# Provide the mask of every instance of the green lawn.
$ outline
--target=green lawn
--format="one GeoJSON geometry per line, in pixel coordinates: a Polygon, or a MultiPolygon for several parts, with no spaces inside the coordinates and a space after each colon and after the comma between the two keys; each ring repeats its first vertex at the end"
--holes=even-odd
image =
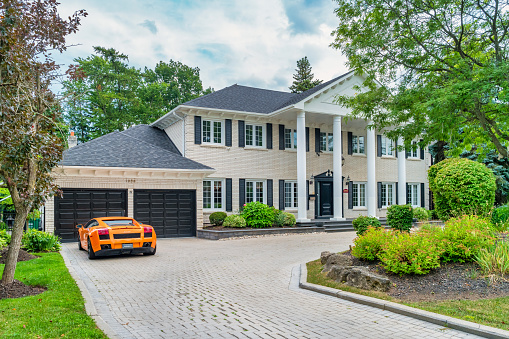
{"type": "Polygon", "coordinates": [[[314,261],[307,263],[308,275],[307,279],[309,283],[330,287],[381,299],[392,301],[407,305],[413,307],[469,321],[502,329],[509,330],[509,297],[504,297],[492,299],[470,300],[437,301],[433,302],[420,302],[412,303],[402,302],[387,295],[381,292],[367,291],[355,288],[338,283],[321,273],[323,266],[319,259],[314,261]]]}
{"type": "MultiPolygon", "coordinates": [[[[107,338],[101,330],[97,328],[94,321],[85,313],[84,302],[79,289],[65,266],[63,259],[59,253],[42,253],[41,258],[18,263],[15,278],[28,284],[45,286],[49,290],[39,295],[15,299],[6,299],[0,300],[0,338],[107,338]]],[[[0,275],[2,272],[5,265],[0,265],[0,275]]]]}

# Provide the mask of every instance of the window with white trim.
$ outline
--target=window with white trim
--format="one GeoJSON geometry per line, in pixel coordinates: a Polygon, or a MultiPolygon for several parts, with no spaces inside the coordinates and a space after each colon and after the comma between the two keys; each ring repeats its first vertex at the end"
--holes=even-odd
{"type": "Polygon", "coordinates": [[[382,183],[381,188],[381,202],[382,208],[385,208],[390,206],[394,204],[395,202],[395,193],[396,195],[395,187],[395,183],[382,183]]]}
{"type": "Polygon", "coordinates": [[[365,154],[365,138],[364,136],[360,136],[352,135],[352,150],[353,154],[365,154]]]}
{"type": "Polygon", "coordinates": [[[207,179],[203,181],[203,209],[219,210],[223,210],[224,202],[224,185],[222,179],[207,179]]]}
{"type": "Polygon", "coordinates": [[[296,149],[297,147],[297,131],[294,129],[289,129],[285,128],[284,136],[285,144],[285,149],[296,149]]]}
{"type": "Polygon", "coordinates": [[[320,132],[320,151],[325,152],[332,152],[333,150],[333,133],[324,132],[320,132]]]}
{"type": "Polygon", "coordinates": [[[394,150],[395,146],[394,141],[384,136],[382,136],[381,139],[381,143],[382,155],[390,156],[394,156],[395,155],[394,150]]]}
{"type": "Polygon", "coordinates": [[[366,207],[366,183],[364,182],[353,182],[352,185],[352,197],[353,207],[355,208],[366,207]]]}
{"type": "Polygon", "coordinates": [[[257,147],[264,147],[264,133],[265,135],[264,126],[262,125],[246,124],[245,127],[245,144],[246,146],[257,147]]]}
{"type": "Polygon", "coordinates": [[[418,183],[409,183],[407,187],[408,187],[407,192],[407,204],[409,204],[415,207],[419,207],[421,205],[420,202],[420,184],[418,183]]]}
{"type": "Polygon", "coordinates": [[[411,143],[413,147],[410,150],[408,157],[411,158],[418,159],[420,158],[418,142],[416,141],[412,141],[412,143],[411,143]],[[413,148],[414,147],[416,148],[413,148]]]}
{"type": "Polygon", "coordinates": [[[251,180],[246,180],[246,203],[257,201],[263,203],[265,203],[265,181],[251,180]]]}
{"type": "Polygon", "coordinates": [[[223,145],[223,122],[218,120],[202,120],[202,142],[205,144],[216,144],[223,145]]]}
{"type": "Polygon", "coordinates": [[[285,208],[288,209],[297,208],[298,206],[298,195],[297,182],[295,181],[285,181],[284,184],[284,194],[285,208]]]}

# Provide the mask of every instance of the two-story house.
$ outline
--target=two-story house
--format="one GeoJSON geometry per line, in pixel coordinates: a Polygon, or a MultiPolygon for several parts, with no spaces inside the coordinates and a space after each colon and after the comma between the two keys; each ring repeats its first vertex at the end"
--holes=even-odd
{"type": "Polygon", "coordinates": [[[350,72],[299,94],[234,85],[182,104],[150,125],[140,125],[122,132],[115,132],[67,150],[57,172],[57,183],[63,188],[63,197],[49,200],[46,205],[46,229],[68,239],[75,238],[74,225],[98,215],[128,215],[155,226],[159,237],[193,236],[213,211],[238,212],[246,202],[257,201],[294,213],[299,223],[314,219],[342,220],[362,215],[385,217],[388,205],[409,203],[415,206],[428,206],[427,169],[430,163],[430,155],[421,148],[407,152],[395,149],[403,140],[392,141],[383,132],[367,128],[369,121],[347,118],[349,110],[335,103],[336,95],[355,95],[354,87],[364,82],[360,76],[350,72]]]}

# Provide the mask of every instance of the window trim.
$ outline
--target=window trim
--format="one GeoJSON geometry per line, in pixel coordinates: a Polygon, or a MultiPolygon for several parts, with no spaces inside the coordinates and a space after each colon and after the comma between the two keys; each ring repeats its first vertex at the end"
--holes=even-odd
{"type": "Polygon", "coordinates": [[[366,196],[367,190],[367,182],[357,181],[353,181],[352,184],[352,205],[353,209],[366,209],[367,205],[367,194],[366,196]],[[358,185],[357,194],[357,199],[360,204],[360,193],[359,185],[364,185],[364,205],[357,205],[357,207],[354,203],[354,197],[353,193],[354,185],[358,185]]]}
{"type": "Polygon", "coordinates": [[[420,183],[412,182],[408,182],[407,185],[408,189],[407,194],[407,204],[409,204],[413,207],[421,207],[421,194],[420,189],[421,191],[421,185],[420,183]],[[408,195],[409,193],[411,198],[412,194],[412,191],[411,186],[415,186],[417,187],[416,192],[417,190],[417,204],[412,204],[412,202],[408,200],[408,195]]]}
{"type": "MultiPolygon", "coordinates": [[[[382,190],[384,185],[388,187],[388,185],[391,185],[392,187],[392,204],[390,205],[384,205],[383,203],[383,199],[382,192],[380,192],[381,197],[382,201],[382,209],[386,209],[391,206],[395,204],[396,204],[396,183],[394,182],[383,182],[381,183],[382,187],[381,188],[382,190]]],[[[389,199],[388,200],[389,195],[387,194],[386,197],[387,203],[389,199]]],[[[388,194],[388,189],[386,189],[386,194],[387,192],[388,194]]]]}
{"type": "Polygon", "coordinates": [[[266,125],[264,124],[260,124],[248,122],[246,120],[244,130],[245,145],[245,148],[266,148],[266,125]],[[256,131],[256,127],[261,127],[262,129],[262,134],[261,138],[262,144],[261,146],[255,145],[254,146],[255,141],[256,131]],[[249,125],[253,127],[252,131],[253,135],[252,134],[253,140],[253,145],[249,145],[247,141],[248,135],[247,129],[249,125]]]}
{"type": "Polygon", "coordinates": [[[202,181],[202,207],[204,211],[225,211],[226,209],[225,202],[226,198],[226,194],[225,179],[223,178],[204,178],[202,181]],[[216,181],[221,182],[221,208],[217,208],[213,207],[212,206],[214,206],[213,185],[212,183],[211,185],[211,198],[210,196],[211,202],[211,207],[207,208],[204,206],[205,202],[204,195],[205,192],[204,187],[204,183],[207,181],[214,182],[216,181]]]}
{"type": "Polygon", "coordinates": [[[285,150],[296,150],[297,148],[297,129],[295,128],[287,128],[285,125],[284,132],[284,140],[285,150]],[[287,147],[286,139],[287,135],[287,131],[290,131],[290,147],[287,147]]]}
{"type": "Polygon", "coordinates": [[[366,155],[366,136],[364,135],[356,135],[352,134],[352,155],[366,155]],[[363,139],[364,150],[363,152],[359,152],[359,144],[358,140],[362,137],[363,139]],[[354,144],[354,140],[355,138],[356,142],[354,144]]]}
{"type": "Polygon", "coordinates": [[[396,157],[396,153],[395,144],[394,140],[393,140],[389,138],[384,135],[382,135],[381,138],[381,152],[382,157],[396,157]],[[388,154],[388,150],[387,143],[388,141],[391,148],[392,154],[388,154]],[[383,146],[384,144],[384,140],[385,142],[386,147],[385,148],[386,152],[384,155],[384,150],[383,146]]]}
{"type": "Polygon", "coordinates": [[[244,196],[246,205],[248,202],[249,204],[247,195],[248,193],[248,183],[254,183],[255,185],[252,187],[254,188],[253,195],[253,201],[258,201],[254,198],[256,197],[256,183],[258,182],[262,182],[263,184],[263,194],[262,203],[265,204],[267,203],[267,180],[265,179],[246,179],[245,182],[245,192],[244,196]]]}
{"type": "Polygon", "coordinates": [[[297,181],[295,180],[285,180],[284,183],[284,192],[283,190],[284,198],[284,206],[285,210],[297,210],[298,208],[298,190],[297,181]],[[287,206],[286,203],[286,184],[290,184],[292,185],[291,194],[292,199],[291,200],[291,206],[287,206]],[[297,195],[297,202],[292,198],[296,195],[297,195]]]}
{"type": "Polygon", "coordinates": [[[203,119],[202,117],[201,128],[201,138],[202,144],[207,145],[225,145],[225,124],[224,120],[216,119],[203,119]],[[213,123],[218,121],[221,125],[221,142],[219,143],[213,142],[214,138],[213,131],[213,123]],[[211,127],[210,134],[211,132],[210,139],[212,141],[208,142],[204,141],[204,132],[205,134],[204,124],[205,122],[209,122],[211,123],[211,127]]]}
{"type": "Polygon", "coordinates": [[[418,144],[418,141],[414,140],[411,143],[412,147],[413,145],[417,145],[417,147],[415,150],[415,157],[414,154],[414,149],[412,148],[410,148],[408,156],[409,159],[415,159],[420,160],[420,148],[418,144]]]}
{"type": "Polygon", "coordinates": [[[320,152],[327,153],[333,153],[333,143],[332,145],[332,149],[330,149],[329,138],[332,138],[332,143],[333,141],[333,132],[328,132],[320,130],[320,138],[319,142],[320,148],[320,152]],[[325,136],[325,150],[322,149],[322,134],[326,135],[325,136]]]}

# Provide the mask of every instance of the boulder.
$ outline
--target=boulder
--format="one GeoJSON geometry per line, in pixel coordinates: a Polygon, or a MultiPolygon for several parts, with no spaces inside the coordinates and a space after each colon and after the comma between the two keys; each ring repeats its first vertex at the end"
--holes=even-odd
{"type": "MultiPolygon", "coordinates": [[[[353,264],[353,260],[351,256],[346,255],[342,254],[335,253],[328,256],[328,257],[325,263],[324,269],[321,271],[325,273],[329,271],[333,265],[342,266],[340,267],[348,266],[352,266],[353,264]]],[[[323,256],[322,258],[322,264],[323,262],[323,256]]]]}
{"type": "Polygon", "coordinates": [[[369,272],[366,268],[358,266],[347,266],[333,265],[327,274],[328,277],[340,283],[344,283],[347,285],[367,290],[372,290],[385,292],[389,290],[391,286],[390,280],[382,276],[369,272]]]}
{"type": "Polygon", "coordinates": [[[327,260],[330,256],[334,254],[333,252],[325,251],[323,252],[322,252],[320,257],[321,259],[321,263],[322,265],[326,264],[327,260]]]}

